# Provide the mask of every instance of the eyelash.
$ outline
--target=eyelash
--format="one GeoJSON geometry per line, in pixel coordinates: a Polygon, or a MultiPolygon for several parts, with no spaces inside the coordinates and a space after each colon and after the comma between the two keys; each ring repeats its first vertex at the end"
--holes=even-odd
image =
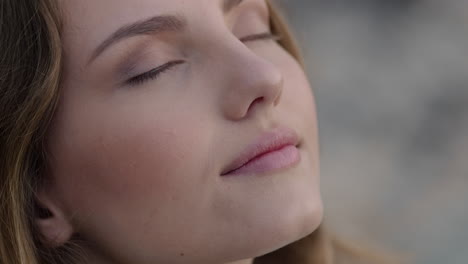
{"type": "Polygon", "coordinates": [[[126,81],[127,84],[132,85],[138,85],[143,83],[146,81],[153,79],[158,79],[159,75],[177,65],[184,63],[186,61],[180,60],[175,60],[177,61],[172,61],[165,64],[157,67],[149,71],[134,77],[133,77],[126,81]]]}
{"type": "MultiPolygon", "coordinates": [[[[126,81],[126,84],[134,86],[145,83],[147,81],[156,79],[163,73],[178,65],[186,62],[183,60],[176,60],[167,63],[163,65],[157,67],[149,71],[131,78],[126,81]]],[[[270,40],[279,41],[282,39],[279,35],[268,32],[247,36],[239,39],[241,40],[239,41],[246,42],[261,40],[270,40]]]]}

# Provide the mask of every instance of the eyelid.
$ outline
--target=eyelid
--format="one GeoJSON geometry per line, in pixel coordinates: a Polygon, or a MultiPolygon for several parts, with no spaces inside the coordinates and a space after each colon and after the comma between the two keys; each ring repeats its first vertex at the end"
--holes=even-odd
{"type": "MultiPolygon", "coordinates": [[[[185,60],[174,60],[159,66],[151,70],[130,78],[124,84],[131,85],[136,85],[141,84],[150,79],[158,79],[159,75],[179,64],[185,63],[185,60]]],[[[242,42],[246,42],[260,40],[273,40],[278,41],[282,39],[280,35],[269,32],[262,33],[256,34],[246,36],[239,39],[242,42]]]]}
{"type": "Polygon", "coordinates": [[[169,70],[175,66],[186,62],[183,60],[174,60],[166,63],[136,76],[132,77],[126,81],[125,80],[125,84],[130,85],[137,85],[143,83],[149,79],[155,79],[159,77],[159,75],[168,70],[169,70]]]}
{"type": "Polygon", "coordinates": [[[250,35],[240,38],[239,40],[243,42],[247,42],[257,40],[273,40],[278,41],[282,39],[281,35],[269,32],[266,32],[258,34],[250,35]]]}

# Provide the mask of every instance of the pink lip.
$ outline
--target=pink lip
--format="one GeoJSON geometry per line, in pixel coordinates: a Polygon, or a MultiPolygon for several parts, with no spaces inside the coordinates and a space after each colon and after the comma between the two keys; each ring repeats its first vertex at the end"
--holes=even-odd
{"type": "Polygon", "coordinates": [[[226,176],[230,175],[259,173],[271,171],[287,167],[297,163],[300,159],[300,154],[297,148],[299,141],[298,136],[294,130],[284,127],[280,127],[263,134],[247,147],[230,165],[225,168],[221,174],[221,176],[226,176]]]}

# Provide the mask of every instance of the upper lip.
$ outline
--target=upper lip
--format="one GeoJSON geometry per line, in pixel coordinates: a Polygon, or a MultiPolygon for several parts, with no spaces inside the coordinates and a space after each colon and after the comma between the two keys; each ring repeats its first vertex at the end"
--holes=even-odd
{"type": "Polygon", "coordinates": [[[270,152],[278,150],[284,147],[289,145],[293,145],[297,147],[299,143],[299,138],[296,132],[290,128],[284,127],[279,127],[277,128],[262,134],[255,140],[244,149],[236,159],[232,162],[222,171],[221,175],[226,175],[235,170],[241,167],[257,157],[270,152]]]}

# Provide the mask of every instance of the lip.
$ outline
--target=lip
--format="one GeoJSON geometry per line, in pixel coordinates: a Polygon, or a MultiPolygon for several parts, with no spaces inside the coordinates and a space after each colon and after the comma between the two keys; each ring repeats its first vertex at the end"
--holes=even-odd
{"type": "Polygon", "coordinates": [[[295,131],[286,127],[280,127],[262,134],[242,151],[239,156],[222,171],[221,176],[227,176],[236,174],[255,173],[259,173],[269,171],[286,167],[295,163],[301,158],[298,150],[299,138],[295,131]]]}

